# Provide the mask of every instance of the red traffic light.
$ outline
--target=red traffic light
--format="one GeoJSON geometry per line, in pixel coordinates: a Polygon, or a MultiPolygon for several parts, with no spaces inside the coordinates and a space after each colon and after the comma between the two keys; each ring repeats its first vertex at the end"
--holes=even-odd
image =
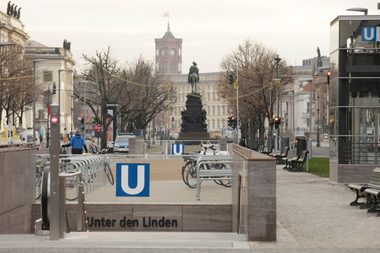
{"type": "Polygon", "coordinates": [[[54,116],[54,117],[51,118],[51,122],[53,123],[57,123],[58,119],[58,118],[54,116]]]}
{"type": "Polygon", "coordinates": [[[235,116],[233,116],[232,115],[231,120],[235,120],[235,116]]]}
{"type": "Polygon", "coordinates": [[[329,70],[327,73],[327,76],[331,76],[331,72],[329,70]]]}
{"type": "Polygon", "coordinates": [[[279,122],[280,120],[280,118],[279,117],[275,117],[274,119],[275,123],[279,122]]]}

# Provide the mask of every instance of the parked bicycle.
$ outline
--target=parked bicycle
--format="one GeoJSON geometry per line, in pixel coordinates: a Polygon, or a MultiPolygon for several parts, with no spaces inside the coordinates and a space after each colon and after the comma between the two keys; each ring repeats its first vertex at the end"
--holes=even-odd
{"type": "MultiPolygon", "coordinates": [[[[186,160],[186,164],[182,168],[182,178],[186,185],[190,188],[196,188],[197,186],[197,162],[198,161],[189,159],[190,160],[186,160]]],[[[205,155],[207,154],[207,150],[211,149],[212,151],[212,155],[219,155],[218,149],[214,145],[209,142],[206,144],[200,143],[200,147],[204,150],[199,152],[200,154],[205,155]]],[[[221,170],[228,169],[228,167],[224,164],[211,164],[207,163],[205,164],[201,164],[201,165],[199,169],[206,170],[221,170]]],[[[216,184],[221,185],[225,187],[231,187],[231,182],[232,181],[223,179],[223,177],[219,177],[222,179],[213,180],[216,184]]]]}

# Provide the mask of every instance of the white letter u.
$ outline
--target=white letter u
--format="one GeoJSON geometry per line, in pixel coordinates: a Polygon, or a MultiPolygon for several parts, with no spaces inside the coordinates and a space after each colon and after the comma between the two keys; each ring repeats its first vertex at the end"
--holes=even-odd
{"type": "Polygon", "coordinates": [[[183,152],[183,145],[173,145],[173,154],[176,155],[181,155],[183,152]]]}
{"type": "Polygon", "coordinates": [[[368,41],[373,40],[375,31],[374,27],[368,27],[364,28],[364,35],[363,33],[365,40],[367,40],[368,41]],[[368,34],[369,32],[369,36],[368,34]]]}
{"type": "Polygon", "coordinates": [[[127,165],[122,165],[121,168],[121,186],[124,192],[131,195],[135,195],[141,192],[144,188],[145,184],[144,185],[145,177],[145,166],[143,165],[138,165],[137,168],[137,184],[135,188],[131,189],[129,186],[129,175],[128,177],[129,166],[127,165]]]}

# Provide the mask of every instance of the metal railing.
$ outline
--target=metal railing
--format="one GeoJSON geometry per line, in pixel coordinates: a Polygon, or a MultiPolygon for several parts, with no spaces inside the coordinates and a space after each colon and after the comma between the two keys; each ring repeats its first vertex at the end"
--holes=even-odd
{"type": "Polygon", "coordinates": [[[229,165],[232,164],[232,157],[228,155],[199,155],[197,162],[197,200],[200,201],[200,195],[201,185],[202,181],[209,180],[228,180],[231,184],[232,174],[232,170],[229,165]],[[201,166],[211,165],[213,167],[216,165],[226,165],[228,163],[227,169],[220,169],[216,168],[206,169],[201,169],[201,166]]]}
{"type": "Polygon", "coordinates": [[[379,144],[369,143],[347,143],[347,144],[343,146],[342,151],[343,158],[342,162],[345,164],[378,164],[380,161],[380,146],[379,144]]]}

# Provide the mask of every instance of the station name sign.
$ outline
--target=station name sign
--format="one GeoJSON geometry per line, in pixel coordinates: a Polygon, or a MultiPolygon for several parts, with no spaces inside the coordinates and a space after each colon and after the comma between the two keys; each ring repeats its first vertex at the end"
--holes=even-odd
{"type": "Polygon", "coordinates": [[[92,217],[88,217],[87,219],[89,228],[90,227],[114,227],[118,226],[123,227],[142,227],[146,228],[153,227],[178,227],[178,221],[175,219],[168,219],[164,217],[160,218],[162,219],[157,219],[149,217],[143,217],[141,220],[137,219],[127,219],[124,215],[124,218],[119,220],[115,219],[107,219],[103,218],[99,219],[95,219],[92,217]]]}
{"type": "Polygon", "coordinates": [[[376,27],[362,27],[362,41],[380,41],[380,26],[376,27]]]}

